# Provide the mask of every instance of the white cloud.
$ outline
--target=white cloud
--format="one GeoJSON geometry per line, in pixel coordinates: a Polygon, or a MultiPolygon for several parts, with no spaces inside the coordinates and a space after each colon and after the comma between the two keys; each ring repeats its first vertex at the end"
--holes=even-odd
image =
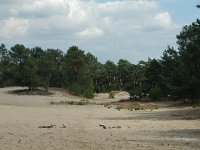
{"type": "Polygon", "coordinates": [[[178,25],[172,21],[170,14],[167,12],[163,12],[156,14],[153,18],[151,24],[151,25],[160,28],[158,27],[165,29],[173,29],[178,27],[178,25]]]}
{"type": "MultiPolygon", "coordinates": [[[[120,52],[124,51],[124,57],[127,52],[127,58],[136,56],[135,53],[139,57],[141,50],[147,49],[144,44],[148,38],[149,41],[148,50],[161,43],[160,33],[156,34],[155,31],[159,31],[166,35],[171,35],[165,42],[172,41],[172,32],[177,31],[178,25],[173,21],[169,12],[160,8],[158,1],[154,0],[114,0],[116,1],[109,0],[106,2],[100,2],[93,0],[19,0],[7,1],[3,0],[2,6],[0,4],[0,40],[5,41],[6,38],[12,39],[14,44],[17,38],[19,42],[21,37],[27,37],[27,41],[30,40],[30,43],[35,43],[36,46],[39,40],[48,43],[52,43],[49,41],[65,41],[62,43],[76,44],[81,47],[92,50],[94,51],[91,52],[100,54],[102,50],[111,51],[115,54],[120,54],[120,52]],[[151,39],[157,39],[156,42],[151,39]],[[134,52],[131,48],[134,47],[134,52]]],[[[60,42],[57,47],[62,49],[60,42]]],[[[23,44],[23,39],[21,39],[21,40],[23,44]]],[[[47,46],[51,48],[51,45],[47,46]]],[[[102,57],[104,54],[102,51],[102,57]]],[[[113,54],[112,57],[116,57],[113,54]]]]}
{"type": "MultiPolygon", "coordinates": [[[[153,12],[151,11],[159,8],[157,7],[159,7],[157,3],[153,1],[143,0],[136,0],[134,1],[130,0],[126,0],[124,1],[111,1],[106,3],[102,3],[97,5],[97,9],[101,10],[103,14],[118,16],[121,14],[125,14],[126,13],[131,15],[133,13],[138,12],[142,13],[153,12]]],[[[126,17],[125,15],[124,17],[126,17]]]]}
{"type": "Polygon", "coordinates": [[[10,9],[10,14],[12,15],[14,11],[14,13],[17,17],[34,18],[43,18],[43,19],[56,15],[63,15],[67,13],[69,13],[69,8],[67,4],[66,5],[65,0],[31,0],[20,4],[14,5],[12,9],[10,9]]]}
{"type": "Polygon", "coordinates": [[[14,18],[10,18],[7,20],[3,21],[0,25],[1,26],[0,31],[0,37],[3,37],[8,39],[12,39],[14,37],[19,36],[17,37],[22,36],[24,36],[26,33],[29,27],[29,20],[25,19],[18,19],[14,18]]]}
{"type": "Polygon", "coordinates": [[[93,38],[101,36],[105,33],[100,29],[96,27],[90,27],[92,28],[88,28],[78,33],[78,36],[82,38],[93,38]]]}

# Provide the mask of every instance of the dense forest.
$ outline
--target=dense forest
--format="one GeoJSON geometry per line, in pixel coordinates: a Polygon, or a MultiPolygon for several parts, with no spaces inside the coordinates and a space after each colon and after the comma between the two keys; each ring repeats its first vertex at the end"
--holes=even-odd
{"type": "Polygon", "coordinates": [[[152,99],[158,100],[165,97],[169,97],[172,99],[182,99],[186,98],[193,99],[200,99],[200,20],[197,20],[190,25],[184,26],[177,38],[178,49],[177,50],[169,46],[164,51],[160,59],[148,59],[148,61],[141,61],[137,64],[133,64],[127,60],[120,59],[117,64],[109,60],[103,65],[96,57],[90,53],[86,53],[82,50],[75,46],[70,47],[66,53],[58,49],[47,49],[45,50],[39,47],[27,48],[23,45],[17,44],[8,50],[4,44],[1,44],[0,49],[0,87],[11,86],[28,86],[30,91],[37,87],[44,87],[47,91],[49,87],[59,87],[64,88],[76,95],[81,95],[89,98],[93,97],[95,92],[107,92],[115,90],[127,90],[130,94],[131,98],[136,97],[139,99],[148,93],[152,99]]]}

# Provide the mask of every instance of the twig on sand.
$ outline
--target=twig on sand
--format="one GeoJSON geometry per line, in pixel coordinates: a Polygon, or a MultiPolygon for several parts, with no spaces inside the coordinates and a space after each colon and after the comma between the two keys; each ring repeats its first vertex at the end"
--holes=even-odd
{"type": "Polygon", "coordinates": [[[40,126],[37,128],[52,128],[57,125],[50,125],[48,126],[40,126]]]}
{"type": "Polygon", "coordinates": [[[106,129],[106,126],[102,124],[100,124],[98,125],[104,129],[106,129]]]}
{"type": "Polygon", "coordinates": [[[63,123],[63,126],[60,128],[66,128],[66,127],[63,123]]]}
{"type": "MultiPolygon", "coordinates": [[[[119,126],[115,126],[109,127],[111,126],[108,127],[109,129],[114,128],[118,128],[118,129],[123,127],[119,126]]],[[[99,126],[103,128],[103,129],[107,129],[108,128],[104,125],[99,124],[99,126]]]]}
{"type": "Polygon", "coordinates": [[[99,126],[103,128],[104,129],[106,129],[106,126],[104,125],[99,124],[99,126]]]}

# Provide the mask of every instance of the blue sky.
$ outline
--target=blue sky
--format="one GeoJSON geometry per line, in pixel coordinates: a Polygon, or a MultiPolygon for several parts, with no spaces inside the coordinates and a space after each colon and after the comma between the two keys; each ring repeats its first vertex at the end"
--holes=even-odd
{"type": "Polygon", "coordinates": [[[199,0],[161,0],[160,5],[161,3],[161,8],[165,9],[171,12],[172,14],[173,19],[174,19],[178,22],[185,24],[189,24],[194,21],[194,20],[200,16],[200,10],[196,8],[195,9],[195,5],[199,4],[200,2],[199,0]]]}
{"type": "Polygon", "coordinates": [[[32,47],[39,46],[43,48],[58,48],[66,52],[70,46],[75,45],[86,52],[90,52],[99,58],[99,61],[104,62],[107,60],[111,60],[117,63],[120,58],[128,60],[133,63],[150,58],[159,58],[164,50],[169,45],[176,47],[176,36],[181,30],[183,25],[190,24],[198,18],[200,14],[200,10],[195,7],[196,4],[200,3],[200,0],[1,0],[0,9],[0,41],[5,44],[8,48],[18,43],[23,44],[28,47],[32,47]]]}

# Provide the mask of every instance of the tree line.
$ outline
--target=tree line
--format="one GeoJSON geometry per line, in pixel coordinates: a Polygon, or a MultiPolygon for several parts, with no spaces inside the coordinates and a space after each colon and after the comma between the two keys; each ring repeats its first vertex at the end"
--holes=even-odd
{"type": "Polygon", "coordinates": [[[93,55],[91,53],[87,53],[75,46],[70,47],[66,53],[58,49],[47,49],[45,50],[39,47],[27,48],[23,45],[17,44],[12,47],[8,50],[4,44],[1,44],[0,49],[0,87],[17,85],[18,86],[27,86],[31,90],[38,87],[44,87],[47,91],[49,87],[59,87],[64,88],[76,95],[81,95],[89,98],[93,97],[95,92],[107,92],[115,90],[125,90],[129,92],[131,97],[138,96],[140,99],[142,95],[149,93],[152,99],[159,99],[162,97],[170,97],[174,99],[186,98],[195,99],[200,99],[200,20],[197,20],[190,25],[184,26],[177,38],[178,49],[176,50],[172,47],[168,46],[162,55],[160,59],[148,59],[148,61],[141,61],[137,64],[133,64],[127,60],[121,59],[116,64],[110,60],[103,64],[93,55]]]}

